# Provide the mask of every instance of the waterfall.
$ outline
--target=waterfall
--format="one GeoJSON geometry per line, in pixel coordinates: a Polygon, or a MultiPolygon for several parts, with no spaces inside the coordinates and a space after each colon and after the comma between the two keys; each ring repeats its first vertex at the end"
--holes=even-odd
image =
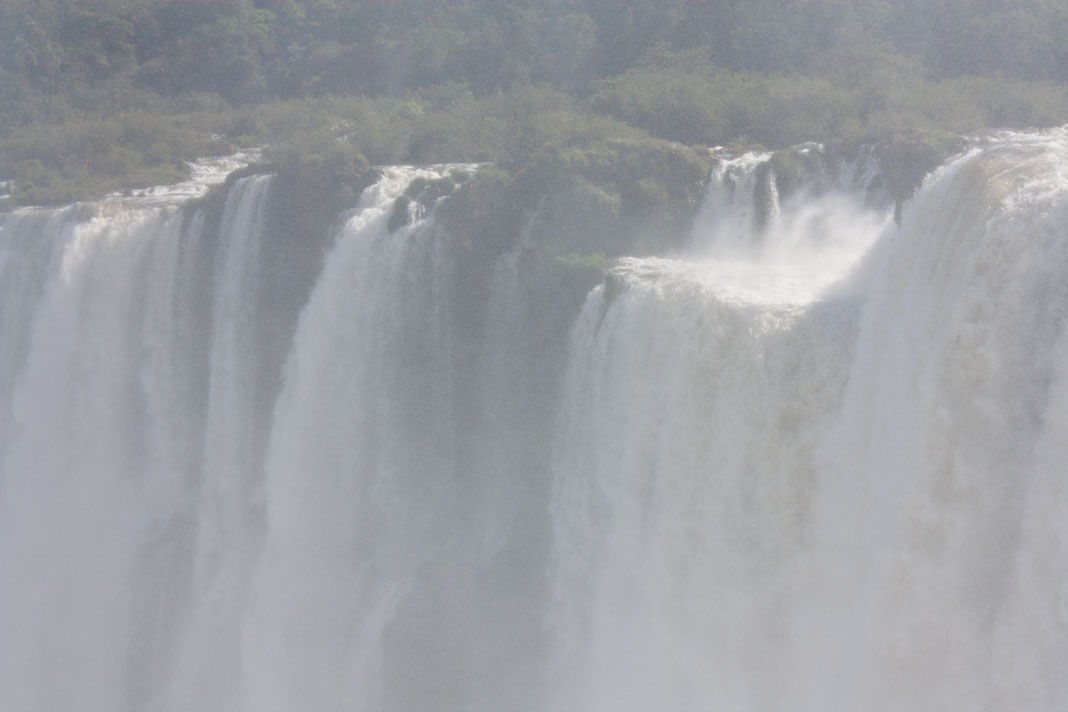
{"type": "Polygon", "coordinates": [[[0,221],[0,707],[18,712],[440,711],[621,712],[651,710],[1062,710],[1068,706],[1068,482],[1063,475],[1068,429],[1068,130],[990,135],[931,175],[897,215],[878,191],[878,165],[869,153],[845,164],[815,145],[719,160],[686,247],[613,260],[598,287],[561,275],[531,221],[485,246],[450,219],[444,182],[457,166],[385,167],[330,236],[288,235],[280,175],[234,179],[207,201],[189,202],[233,165],[221,162],[186,185],[52,210],[20,209],[0,221]]]}
{"type": "Polygon", "coordinates": [[[152,606],[165,604],[161,583],[140,574],[154,567],[159,548],[169,545],[158,538],[175,511],[182,509],[179,462],[163,462],[151,487],[144,480],[149,458],[171,445],[166,423],[142,417],[151,395],[140,390],[146,264],[155,249],[170,249],[179,219],[172,214],[106,205],[94,213],[76,206],[48,216],[29,213],[9,219],[4,228],[5,248],[14,253],[5,273],[5,292],[15,297],[5,304],[4,341],[15,357],[5,378],[11,385],[6,400],[0,552],[4,574],[0,622],[5,640],[0,685],[12,709],[68,709],[89,704],[96,709],[127,709],[154,674],[152,655],[138,656],[130,644],[140,637],[151,643],[158,632],[152,606]]]}
{"type": "Polygon", "coordinates": [[[880,244],[848,387],[823,449],[828,489],[820,496],[817,561],[829,583],[826,600],[856,625],[834,644],[853,651],[858,687],[851,696],[858,706],[884,705],[889,708],[1056,709],[1068,703],[1068,684],[1048,670],[1052,660],[1066,660],[1064,529],[1049,508],[1065,512],[1064,466],[1049,459],[1051,450],[1068,447],[1062,384],[1068,373],[1063,344],[1068,305],[1065,275],[1068,268],[1068,194],[1063,172],[1068,136],[1062,129],[1046,136],[1007,134],[939,171],[905,212],[900,234],[880,244]]]}
{"type": "MultiPolygon", "coordinates": [[[[624,260],[613,273],[613,294],[601,287],[591,295],[573,332],[552,501],[554,528],[555,655],[550,683],[558,710],[729,709],[1058,709],[1068,701],[1068,685],[1052,670],[1066,653],[1063,465],[1049,458],[1065,448],[1064,396],[1068,189],[1061,169],[1068,135],[1063,130],[1043,136],[1004,135],[939,171],[905,210],[902,225],[871,232],[875,217],[845,219],[860,208],[835,208],[815,232],[784,209],[775,223],[748,233],[768,247],[753,250],[742,268],[723,261],[624,260]],[[796,254],[786,265],[807,264],[805,281],[783,280],[777,246],[785,241],[796,254]],[[819,256],[829,242],[858,244],[852,268],[819,256]]],[[[795,210],[817,210],[810,200],[795,210]]]]}
{"type": "Polygon", "coordinates": [[[714,699],[716,709],[778,709],[781,680],[791,673],[790,607],[799,596],[815,503],[823,475],[816,457],[846,385],[859,325],[858,291],[840,284],[887,227],[889,213],[864,209],[863,196],[841,190],[776,204],[768,219],[756,220],[753,195],[775,196],[759,186],[769,155],[750,154],[716,171],[693,237],[697,251],[684,259],[620,259],[606,285],[592,291],[573,330],[563,400],[551,507],[554,526],[553,588],[558,605],[550,613],[556,642],[550,676],[554,710],[704,709],[714,699]]]}
{"type": "MultiPolygon", "coordinates": [[[[285,710],[307,706],[326,709],[381,709],[383,694],[403,694],[403,679],[383,690],[387,668],[384,631],[420,585],[425,566],[447,555],[458,509],[454,391],[455,345],[447,316],[450,294],[449,263],[433,227],[418,220],[391,233],[387,225],[394,203],[414,177],[437,178],[433,172],[396,169],[367,193],[360,209],[338,238],[299,324],[267,455],[266,499],[268,534],[246,646],[252,677],[251,702],[254,709],[285,710]]],[[[439,633],[426,611],[421,622],[430,638],[439,633]]]]}
{"type": "Polygon", "coordinates": [[[257,350],[250,340],[257,295],[251,290],[269,177],[240,179],[228,196],[218,231],[206,229],[204,212],[183,213],[157,199],[105,202],[53,211],[22,211],[4,223],[3,325],[4,393],[0,546],[0,624],[5,642],[0,659],[0,688],[10,709],[146,709],[172,681],[174,669],[192,655],[199,670],[221,671],[207,663],[234,665],[233,656],[224,656],[225,625],[242,602],[230,577],[253,562],[250,537],[259,467],[254,432],[259,422],[248,378],[257,370],[257,350]],[[212,631],[189,652],[190,641],[205,626],[212,631]],[[205,660],[211,650],[227,660],[205,660]]]}

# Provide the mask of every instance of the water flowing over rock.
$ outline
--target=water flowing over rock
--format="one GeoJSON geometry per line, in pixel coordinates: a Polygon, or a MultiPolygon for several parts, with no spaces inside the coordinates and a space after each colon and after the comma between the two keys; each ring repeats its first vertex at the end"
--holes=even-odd
{"type": "Polygon", "coordinates": [[[994,135],[933,173],[895,219],[893,201],[879,196],[873,159],[835,164],[815,146],[721,160],[686,247],[610,261],[603,282],[582,299],[564,298],[524,225],[484,250],[438,215],[449,196],[405,194],[469,166],[385,167],[333,236],[283,235],[276,217],[278,178],[250,175],[229,184],[224,203],[182,203],[183,191],[11,214],[0,223],[0,708],[17,712],[268,711],[274,710],[615,712],[736,710],[1061,710],[1068,707],[1068,335],[1068,130],[994,135]]]}

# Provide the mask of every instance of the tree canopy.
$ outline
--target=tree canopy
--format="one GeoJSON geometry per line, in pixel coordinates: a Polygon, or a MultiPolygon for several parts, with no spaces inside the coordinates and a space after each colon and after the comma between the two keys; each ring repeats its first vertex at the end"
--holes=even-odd
{"type": "Polygon", "coordinates": [[[576,121],[686,144],[759,143],[774,147],[805,140],[875,140],[905,130],[977,131],[989,126],[1051,126],[1068,120],[1068,0],[605,0],[6,0],[0,7],[0,179],[13,178],[24,188],[21,200],[61,200],[81,193],[89,175],[97,187],[156,180],[194,154],[239,141],[276,142],[285,134],[329,130],[354,118],[325,111],[330,124],[297,116],[348,101],[364,121],[382,130],[355,147],[370,159],[410,160],[455,150],[452,160],[499,160],[515,148],[502,144],[506,124],[530,122],[514,109],[524,93],[549,103],[533,113],[549,118],[554,104],[576,121]],[[280,126],[282,114],[301,125],[280,126]]]}

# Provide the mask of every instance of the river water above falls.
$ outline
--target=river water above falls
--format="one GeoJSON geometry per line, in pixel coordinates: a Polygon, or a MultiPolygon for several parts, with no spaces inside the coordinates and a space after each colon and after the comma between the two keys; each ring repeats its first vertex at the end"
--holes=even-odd
{"type": "Polygon", "coordinates": [[[524,239],[486,266],[471,266],[465,240],[436,215],[445,198],[411,202],[406,221],[390,217],[412,180],[433,181],[456,167],[388,167],[326,244],[279,235],[271,219],[281,185],[272,175],[239,178],[216,213],[169,196],[13,212],[0,223],[0,708],[14,712],[526,711],[587,712],[1065,710],[1068,705],[1068,131],[998,134],[933,173],[895,219],[870,188],[877,168],[863,162],[781,197],[764,154],[721,161],[685,249],[617,260],[561,328],[539,311],[524,239]]]}

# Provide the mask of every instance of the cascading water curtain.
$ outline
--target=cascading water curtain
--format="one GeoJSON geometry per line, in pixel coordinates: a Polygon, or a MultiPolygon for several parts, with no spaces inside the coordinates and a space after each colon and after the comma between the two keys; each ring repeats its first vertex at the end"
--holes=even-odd
{"type": "MultiPolygon", "coordinates": [[[[542,320],[547,285],[537,284],[538,237],[520,224],[500,252],[476,251],[472,235],[453,235],[437,198],[410,194],[448,175],[453,166],[384,168],[302,281],[282,264],[276,215],[281,179],[255,175],[235,181],[216,210],[182,203],[182,191],[6,215],[0,225],[0,708],[21,712],[221,712],[311,709],[369,712],[879,710],[1068,710],[1068,335],[1068,130],[994,135],[928,177],[895,222],[871,155],[783,187],[770,155],[750,154],[720,163],[686,249],[615,260],[576,313],[542,320]]],[[[815,165],[832,164],[814,144],[795,150],[815,165]]]]}

